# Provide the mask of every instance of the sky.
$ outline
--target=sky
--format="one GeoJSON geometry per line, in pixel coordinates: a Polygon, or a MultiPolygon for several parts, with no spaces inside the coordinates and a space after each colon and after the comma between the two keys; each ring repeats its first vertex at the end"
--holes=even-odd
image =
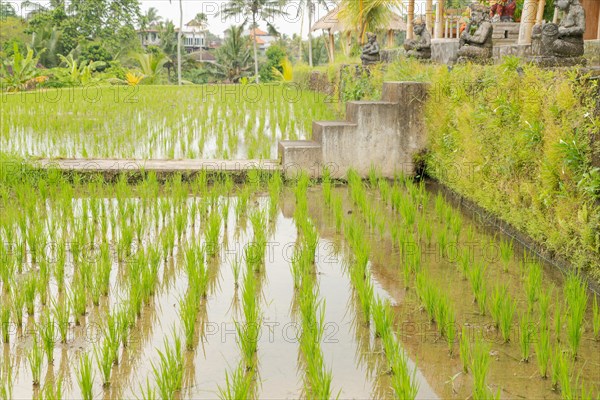
{"type": "MultiPolygon", "coordinates": [[[[217,12],[226,4],[227,0],[183,0],[183,14],[184,24],[190,20],[198,13],[203,12],[208,15],[208,21],[209,29],[214,35],[223,36],[223,31],[233,24],[238,24],[242,21],[224,20],[217,12]]],[[[284,10],[288,12],[289,16],[276,18],[274,23],[280,33],[292,36],[294,33],[299,34],[302,27],[302,34],[306,39],[308,30],[308,26],[307,15],[302,22],[302,13],[298,16],[298,12],[299,0],[291,0],[286,2],[284,10]]],[[[179,7],[178,0],[173,0],[173,4],[169,4],[169,0],[141,0],[141,5],[143,12],[152,7],[156,8],[161,16],[166,19],[174,20],[177,26],[179,19],[179,7]]],[[[328,11],[323,7],[318,7],[315,12],[314,21],[326,15],[328,11]]],[[[424,4],[424,0],[416,0],[416,11],[420,6],[419,2],[424,4]]],[[[336,2],[332,0],[328,0],[331,9],[336,2]]],[[[263,30],[266,30],[266,23],[259,24],[263,30]]]]}
{"type": "MultiPolygon", "coordinates": [[[[219,14],[219,12],[228,0],[182,0],[184,24],[194,18],[197,13],[204,12],[208,17],[209,30],[218,36],[223,36],[223,32],[231,25],[241,23],[241,20],[225,20],[219,14]]],[[[274,20],[274,24],[280,33],[289,35],[298,34],[302,31],[302,36],[306,39],[308,31],[308,21],[303,11],[298,14],[299,0],[290,0],[285,3],[284,9],[289,15],[285,17],[279,17],[274,20]]],[[[157,9],[159,14],[164,20],[169,19],[174,21],[177,27],[179,23],[179,0],[172,0],[172,4],[168,0],[140,0],[141,9],[144,14],[149,8],[153,7],[157,9]]],[[[415,15],[424,12],[424,0],[415,0],[415,15]]],[[[315,10],[314,21],[326,15],[327,11],[324,7],[320,6],[315,10]]],[[[19,7],[23,0],[9,0],[21,14],[27,12],[19,7]]],[[[48,0],[32,0],[35,2],[43,5],[49,2],[48,0]]],[[[336,0],[326,0],[330,5],[331,9],[336,2],[336,0]]],[[[267,30],[264,22],[259,25],[263,30],[267,30]]],[[[2,0],[4,3],[8,0],[2,0]]],[[[434,4],[438,1],[434,0],[434,4]]]]}

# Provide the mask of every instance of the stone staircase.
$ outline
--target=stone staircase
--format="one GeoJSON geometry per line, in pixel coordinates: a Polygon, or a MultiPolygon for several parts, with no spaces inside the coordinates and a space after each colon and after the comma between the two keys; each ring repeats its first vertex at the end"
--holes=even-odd
{"type": "Polygon", "coordinates": [[[284,173],[288,178],[296,176],[303,171],[316,178],[320,177],[326,167],[334,178],[344,178],[348,169],[352,168],[365,178],[373,166],[384,176],[391,177],[399,171],[409,174],[414,172],[413,155],[425,148],[426,142],[424,115],[424,107],[428,94],[429,84],[417,82],[384,82],[381,101],[353,101],[346,104],[346,121],[323,121],[313,122],[313,131],[312,140],[292,141],[280,141],[278,151],[284,173]]]}

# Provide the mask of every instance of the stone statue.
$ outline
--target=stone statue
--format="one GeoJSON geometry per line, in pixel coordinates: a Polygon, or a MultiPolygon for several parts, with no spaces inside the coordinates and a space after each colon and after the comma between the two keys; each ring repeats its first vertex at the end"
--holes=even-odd
{"type": "Polygon", "coordinates": [[[460,37],[458,55],[458,62],[474,61],[477,62],[486,62],[490,60],[492,55],[492,49],[493,45],[492,40],[493,29],[492,25],[488,19],[488,12],[487,8],[475,3],[469,6],[471,10],[471,17],[466,27],[460,37]]]}
{"type": "Polygon", "coordinates": [[[533,28],[532,39],[532,51],[535,55],[544,57],[573,58],[578,58],[584,55],[584,41],[583,37],[586,27],[585,16],[585,12],[578,0],[557,0],[556,7],[560,10],[564,12],[564,16],[559,24],[549,23],[538,24],[533,28]]]}
{"type": "Polygon", "coordinates": [[[514,22],[514,14],[516,10],[516,0],[492,0],[491,2],[490,17],[492,22],[514,22]]]}
{"type": "Polygon", "coordinates": [[[380,48],[377,42],[377,36],[371,32],[367,33],[368,41],[364,46],[362,50],[361,58],[363,66],[372,65],[377,63],[381,61],[380,52],[380,48]]]}
{"type": "Polygon", "coordinates": [[[415,22],[413,30],[416,37],[415,39],[409,39],[405,40],[404,44],[404,48],[407,52],[407,56],[412,57],[419,59],[431,59],[431,37],[430,33],[426,28],[426,24],[423,22],[415,22]]]}

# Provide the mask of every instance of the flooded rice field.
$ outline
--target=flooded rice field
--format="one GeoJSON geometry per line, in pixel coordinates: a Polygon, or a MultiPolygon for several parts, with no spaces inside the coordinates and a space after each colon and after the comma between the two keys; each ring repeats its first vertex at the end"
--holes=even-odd
{"type": "Polygon", "coordinates": [[[2,188],[0,223],[2,246],[0,314],[1,329],[0,398],[398,398],[596,398],[600,393],[600,315],[595,297],[577,275],[563,276],[502,235],[493,233],[423,184],[399,178],[391,182],[374,176],[364,182],[350,171],[347,185],[337,185],[326,177],[318,186],[305,177],[284,184],[280,176],[251,174],[246,184],[239,186],[226,177],[210,183],[204,173],[187,183],[176,177],[162,185],[152,176],[139,183],[87,181],[66,182],[38,179],[2,188]]]}
{"type": "Polygon", "coordinates": [[[3,122],[0,129],[0,148],[5,152],[25,157],[68,158],[203,159],[276,159],[278,140],[311,138],[312,121],[333,119],[335,114],[328,98],[324,95],[302,89],[294,83],[286,84],[212,85],[176,87],[168,86],[105,87],[92,85],[84,88],[69,88],[12,94],[3,93],[0,101],[3,105],[0,114],[3,122]]]}

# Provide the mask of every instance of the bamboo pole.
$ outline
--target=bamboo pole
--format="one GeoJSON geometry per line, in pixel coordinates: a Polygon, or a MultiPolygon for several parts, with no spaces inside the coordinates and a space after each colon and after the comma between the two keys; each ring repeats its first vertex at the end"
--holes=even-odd
{"type": "Polygon", "coordinates": [[[518,44],[522,45],[526,45],[531,44],[531,40],[533,28],[536,19],[537,13],[538,0],[525,0],[521,20],[518,44]]]}
{"type": "Polygon", "coordinates": [[[407,15],[407,28],[406,39],[413,39],[414,37],[414,33],[413,29],[414,25],[414,17],[415,0],[409,0],[408,2],[407,15]]]}
{"type": "Polygon", "coordinates": [[[537,9],[536,24],[537,24],[541,23],[543,19],[545,6],[546,4],[546,0],[539,0],[538,8],[537,9]]]}
{"type": "Polygon", "coordinates": [[[439,39],[443,37],[444,33],[444,16],[445,0],[438,0],[436,12],[435,29],[434,34],[434,38],[439,39]]]}
{"type": "Polygon", "coordinates": [[[426,22],[426,29],[429,31],[430,35],[433,31],[433,4],[433,0],[426,0],[425,6],[426,22]]]}

